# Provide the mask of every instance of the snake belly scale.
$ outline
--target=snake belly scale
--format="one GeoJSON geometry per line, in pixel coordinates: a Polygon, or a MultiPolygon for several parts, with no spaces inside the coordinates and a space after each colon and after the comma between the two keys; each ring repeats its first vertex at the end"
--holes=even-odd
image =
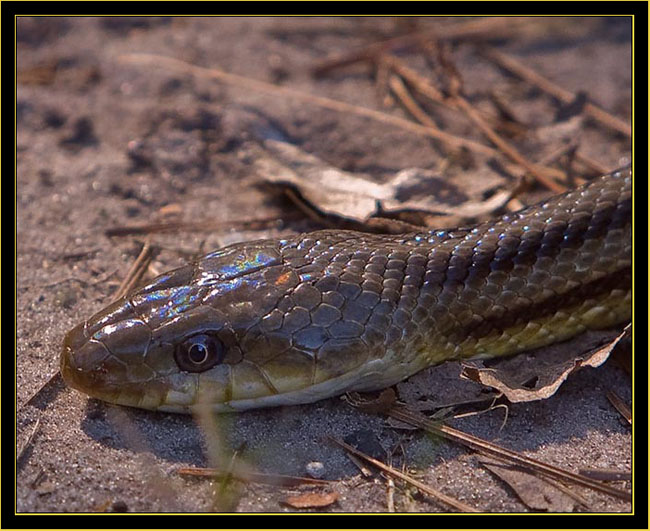
{"type": "Polygon", "coordinates": [[[284,240],[261,240],[228,246],[163,275],[111,305],[71,330],[66,336],[61,357],[61,372],[67,384],[89,395],[118,404],[175,412],[190,412],[197,404],[208,403],[216,412],[310,402],[352,390],[372,390],[387,387],[427,367],[449,360],[510,355],[570,338],[587,329],[608,327],[631,319],[632,252],[632,170],[627,167],[567,193],[469,229],[388,235],[326,230],[304,234],[284,240]]]}

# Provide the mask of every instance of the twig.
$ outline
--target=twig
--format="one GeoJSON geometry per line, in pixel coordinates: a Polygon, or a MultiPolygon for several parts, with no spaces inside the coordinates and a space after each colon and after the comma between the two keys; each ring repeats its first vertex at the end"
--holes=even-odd
{"type": "Polygon", "coordinates": [[[609,172],[610,170],[609,168],[598,161],[590,157],[579,152],[576,152],[575,155],[576,160],[577,160],[594,172],[598,175],[603,175],[609,172]]]}
{"type": "Polygon", "coordinates": [[[390,513],[395,513],[395,507],[394,500],[395,484],[393,479],[389,478],[387,480],[387,488],[386,492],[387,498],[387,511],[390,513]]]}
{"type": "Polygon", "coordinates": [[[505,412],[503,420],[499,428],[499,432],[501,432],[507,423],[509,411],[509,407],[505,404],[494,404],[498,397],[495,398],[490,406],[482,410],[475,411],[471,411],[466,413],[458,414],[454,415],[454,419],[476,416],[487,412],[492,411],[498,408],[504,408],[505,412]]]}
{"type": "Polygon", "coordinates": [[[393,103],[393,100],[388,91],[388,78],[390,73],[390,69],[384,61],[380,60],[375,63],[375,87],[378,101],[382,102],[384,107],[391,107],[393,103]]]}
{"type": "Polygon", "coordinates": [[[583,468],[578,471],[583,476],[602,481],[632,481],[632,473],[628,471],[623,471],[610,469],[583,468]]]}
{"type": "MultiPolygon", "coordinates": [[[[475,124],[479,127],[486,137],[509,158],[524,168],[549,189],[558,192],[564,192],[566,188],[556,183],[550,176],[562,179],[566,179],[565,173],[553,168],[547,168],[529,161],[511,145],[497,134],[482,115],[464,98],[459,94],[452,97],[447,97],[430,83],[416,72],[409,68],[396,58],[387,57],[383,59],[398,73],[421,94],[433,101],[462,112],[475,124]]],[[[415,109],[413,103],[406,105],[409,111],[419,120],[428,125],[430,121],[423,121],[422,115],[426,116],[419,108],[415,109]]]]}
{"type": "Polygon", "coordinates": [[[579,146],[577,141],[574,140],[565,145],[562,145],[545,156],[539,161],[539,163],[546,166],[554,163],[564,156],[566,155],[568,159],[567,165],[567,180],[570,182],[566,183],[572,187],[581,185],[588,181],[584,179],[574,175],[574,171],[572,169],[572,162],[575,158],[577,150],[579,146]]]}
{"type": "Polygon", "coordinates": [[[593,480],[532,458],[455,429],[443,424],[434,423],[424,416],[420,414],[401,407],[393,406],[385,413],[392,417],[462,444],[476,450],[540,472],[554,478],[568,480],[583,486],[627,501],[631,501],[631,493],[602,484],[593,480]]]}
{"type": "MultiPolygon", "coordinates": [[[[567,104],[575,101],[576,95],[547,79],[530,68],[524,65],[515,59],[492,48],[478,50],[483,55],[518,77],[536,86],[540,89],[567,104]]],[[[584,106],[584,112],[597,121],[606,126],[628,137],[632,136],[631,126],[624,121],[614,116],[595,105],[589,102],[584,106]]]]}
{"type": "Polygon", "coordinates": [[[375,474],[371,470],[364,465],[363,461],[354,455],[348,453],[347,457],[359,470],[364,478],[370,478],[375,474]]]}
{"type": "Polygon", "coordinates": [[[541,168],[531,162],[525,157],[515,148],[494,131],[467,100],[463,97],[459,95],[455,97],[457,105],[465,112],[469,119],[475,123],[488,139],[496,145],[504,154],[527,170],[541,183],[549,189],[557,193],[566,192],[566,187],[559,184],[547,176],[541,168]]]}
{"type": "Polygon", "coordinates": [[[149,238],[147,238],[139,255],[131,267],[119,288],[116,292],[111,301],[116,301],[131,291],[132,288],[140,281],[153,257],[153,250],[150,244],[149,238]]]}
{"type": "Polygon", "coordinates": [[[252,472],[243,472],[236,470],[231,470],[225,471],[214,468],[198,468],[179,468],[176,472],[180,475],[187,476],[217,478],[223,477],[228,474],[233,478],[240,481],[251,483],[258,483],[279,486],[295,487],[304,484],[323,486],[331,485],[330,481],[304,477],[299,477],[276,474],[268,474],[252,472]]]}
{"type": "Polygon", "coordinates": [[[415,71],[407,66],[400,60],[393,56],[387,56],[381,59],[386,64],[387,64],[398,74],[402,77],[421,94],[436,103],[443,105],[448,108],[458,111],[459,110],[453,99],[446,96],[437,88],[415,71]]]}
{"type": "Polygon", "coordinates": [[[466,39],[472,37],[484,37],[491,34],[498,34],[502,38],[518,29],[525,24],[530,24],[532,20],[528,17],[509,17],[505,18],[493,17],[486,17],[438,28],[412,33],[369,45],[345,54],[337,55],[326,59],[311,70],[314,76],[322,76],[331,70],[364,61],[373,60],[379,55],[387,51],[401,49],[418,45],[431,39],[466,39]]]}
{"type": "Polygon", "coordinates": [[[17,455],[16,462],[20,463],[26,451],[32,443],[35,435],[39,429],[41,420],[39,416],[35,424],[27,439],[23,445],[20,449],[17,455]]]}
{"type": "Polygon", "coordinates": [[[438,127],[431,117],[427,114],[423,110],[412,97],[409,93],[405,85],[399,77],[395,75],[391,75],[389,79],[389,86],[410,114],[419,122],[429,127],[438,127]]]}
{"type": "Polygon", "coordinates": [[[556,162],[562,157],[566,155],[571,153],[572,151],[576,151],[579,146],[579,142],[577,140],[573,140],[566,144],[562,144],[556,149],[550,152],[539,160],[539,163],[545,165],[552,164],[556,162]]]}
{"type": "Polygon", "coordinates": [[[608,391],[606,394],[607,398],[617,411],[624,417],[628,424],[632,424],[632,414],[630,409],[620,397],[616,393],[612,391],[608,391]]]}
{"type": "Polygon", "coordinates": [[[410,484],[414,486],[424,493],[461,512],[478,512],[478,510],[435,489],[425,484],[420,482],[401,472],[362,452],[342,441],[329,436],[331,441],[340,446],[349,452],[365,460],[386,473],[410,484]]]}
{"type": "Polygon", "coordinates": [[[155,54],[127,54],[119,57],[119,61],[130,64],[150,64],[203,78],[214,79],[230,85],[280,95],[339,112],[354,114],[392,125],[419,135],[434,138],[456,149],[464,148],[489,156],[495,156],[499,152],[483,144],[415,123],[411,121],[368,108],[358,106],[324,97],[317,96],[294,89],[265,82],[229,73],[216,69],[203,68],[183,61],[155,54]]]}
{"type": "MultiPolygon", "coordinates": [[[[117,236],[185,231],[192,232],[212,232],[228,227],[237,227],[241,229],[254,229],[265,228],[278,222],[278,216],[273,217],[244,220],[232,220],[220,222],[209,221],[195,222],[185,222],[181,221],[156,223],[140,225],[134,225],[118,226],[110,228],[105,231],[106,236],[112,237],[117,236]]],[[[283,215],[283,220],[294,220],[299,218],[299,216],[291,213],[283,215]]]]}
{"type": "MultiPolygon", "coordinates": [[[[401,60],[394,56],[385,56],[381,58],[382,63],[389,65],[393,71],[400,75],[410,85],[419,93],[433,102],[443,106],[458,113],[462,113],[454,99],[446,95],[417,72],[409,67],[401,60]]],[[[491,119],[495,118],[485,114],[484,119],[491,119]]]]}
{"type": "Polygon", "coordinates": [[[46,284],[33,285],[29,285],[19,286],[19,289],[42,288],[48,288],[52,287],[68,282],[77,282],[85,286],[94,286],[99,284],[109,279],[109,278],[117,273],[118,269],[108,272],[99,278],[92,282],[82,279],[75,277],[68,277],[46,284]]]}
{"type": "Polygon", "coordinates": [[[504,97],[494,89],[489,89],[487,95],[490,101],[497,110],[499,118],[502,123],[507,123],[513,126],[513,132],[515,131],[519,134],[524,134],[527,130],[527,128],[521,120],[516,115],[515,111],[511,108],[510,104],[506,102],[504,97]]]}

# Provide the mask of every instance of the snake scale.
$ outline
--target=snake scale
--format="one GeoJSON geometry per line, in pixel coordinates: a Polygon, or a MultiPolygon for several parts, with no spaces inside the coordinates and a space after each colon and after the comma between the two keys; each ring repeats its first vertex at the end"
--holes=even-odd
{"type": "Polygon", "coordinates": [[[446,230],[396,235],[374,235],[350,231],[321,230],[282,240],[263,240],[230,245],[163,275],[107,307],[66,334],[61,359],[61,373],[69,385],[99,399],[125,405],[174,412],[191,412],[195,405],[207,402],[216,412],[310,402],[354,390],[372,390],[387,387],[427,367],[449,360],[503,356],[565,340],[587,329],[608,327],[631,318],[632,252],[632,173],[629,167],[597,179],[577,189],[469,229],[446,230]]]}

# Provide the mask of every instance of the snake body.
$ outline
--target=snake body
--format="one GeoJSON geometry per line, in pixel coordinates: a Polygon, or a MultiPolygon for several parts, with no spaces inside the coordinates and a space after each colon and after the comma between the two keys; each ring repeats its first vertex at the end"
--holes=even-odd
{"type": "Polygon", "coordinates": [[[114,403],[166,411],[189,412],[200,403],[208,403],[216,412],[310,402],[352,390],[372,390],[387,387],[423,369],[446,360],[509,355],[564,340],[587,329],[608,327],[631,318],[632,207],[631,168],[624,168],[567,193],[472,228],[394,235],[374,235],[350,231],[323,230],[283,240],[264,240],[231,245],[163,275],[84,321],[65,336],[60,369],[67,384],[92,396],[114,403]]]}

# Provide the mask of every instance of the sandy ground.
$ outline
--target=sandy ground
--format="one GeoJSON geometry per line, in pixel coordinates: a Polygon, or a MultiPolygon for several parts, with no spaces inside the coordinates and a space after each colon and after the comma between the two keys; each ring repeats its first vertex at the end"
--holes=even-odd
{"type": "MultiPolygon", "coordinates": [[[[341,450],[325,444],[324,435],[344,438],[360,430],[370,430],[386,452],[403,447],[407,467],[423,481],[485,512],[529,511],[509,487],[480,466],[469,451],[422,434],[389,428],[382,418],[357,412],[337,398],[310,405],[218,417],[208,439],[224,453],[242,447],[241,457],[259,472],[305,475],[308,462],[324,463],[324,479],[337,480],[326,488],[288,488],[236,483],[221,493],[217,482],[178,476],[178,467],[209,465],[206,438],[192,418],[107,406],[59,385],[26,402],[57,370],[64,332],[105,305],[137,253],[143,237],[108,238],[103,231],[114,226],[146,223],[160,218],[160,209],[172,205],[186,222],[209,218],[225,225],[215,232],[156,235],[154,241],[164,247],[155,264],[162,271],[182,263],[188,253],[243,240],[280,236],[319,227],[308,220],[278,223],[262,230],[231,229],[230,220],[283,217],[293,207],[279,196],[260,189],[243,148],[255,139],[261,125],[280,131],[303,149],[342,169],[369,173],[380,180],[405,167],[440,168],[445,157],[428,139],[350,114],[333,112],[284,98],[197,79],[161,68],[125,65],[116,60],[122,53],[156,53],[407,117],[403,110],[383,107],[367,67],[359,65],[313,80],[308,70],[324,57],[400,34],[408,29],[403,21],[391,19],[56,19],[19,19],[18,27],[17,330],[17,447],[21,449],[38,422],[36,434],[16,469],[17,512],[179,512],[227,509],[243,512],[280,512],[294,510],[281,503],[296,493],[334,491],[340,497],[324,511],[371,512],[387,511],[387,490],[383,478],[365,479],[341,450]]],[[[549,400],[512,406],[502,431],[503,409],[460,420],[454,426],[573,471],[582,467],[631,469],[631,431],[605,397],[609,389],[631,403],[630,376],[611,362],[576,374],[549,400]]],[[[625,20],[558,20],[524,36],[492,40],[498,49],[514,55],[570,91],[586,90],[592,100],[629,122],[631,103],[631,27],[625,20]]],[[[548,99],[477,56],[473,44],[461,42],[453,46],[453,56],[464,77],[468,93],[479,100],[488,88],[502,91],[523,121],[537,128],[551,123],[557,107],[548,99]]],[[[612,169],[625,163],[631,151],[628,141],[587,124],[580,149],[612,169]]],[[[399,484],[394,496],[397,511],[440,512],[446,508],[399,484]]],[[[592,512],[629,512],[630,503],[578,488],[592,512]]],[[[445,121],[457,134],[476,135],[472,125],[445,121]]],[[[426,64],[406,52],[403,59],[427,74],[426,64]]],[[[454,21],[419,20],[420,29],[454,21]]]]}

